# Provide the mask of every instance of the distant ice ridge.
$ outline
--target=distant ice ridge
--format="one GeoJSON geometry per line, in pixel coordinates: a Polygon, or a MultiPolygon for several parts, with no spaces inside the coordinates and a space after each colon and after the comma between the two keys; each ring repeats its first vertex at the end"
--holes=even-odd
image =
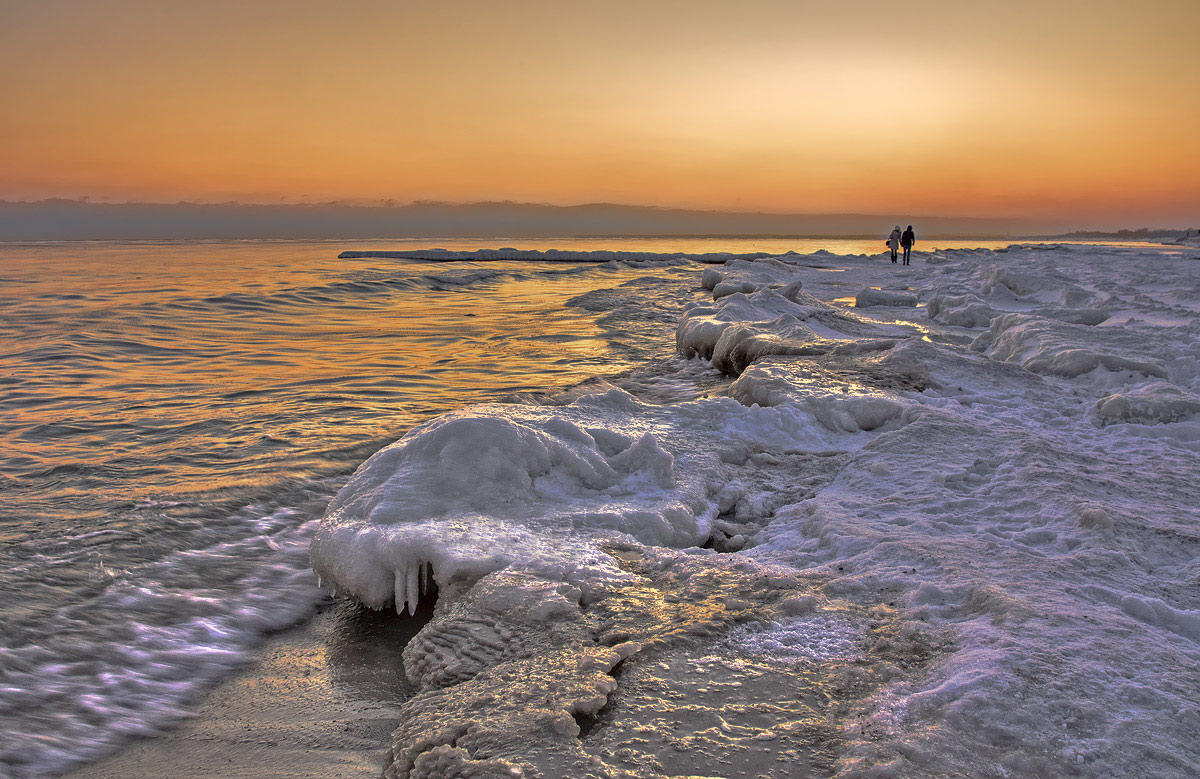
{"type": "Polygon", "coordinates": [[[763,252],[747,253],[714,252],[710,253],[663,252],[650,252],[607,250],[584,251],[570,250],[525,250],[506,248],[459,251],[437,248],[389,251],[379,250],[348,250],[339,254],[339,258],[355,259],[369,258],[448,262],[469,261],[479,262],[488,261],[575,262],[599,263],[614,262],[639,263],[680,263],[684,262],[723,263],[735,260],[754,260],[773,256],[763,252]]]}

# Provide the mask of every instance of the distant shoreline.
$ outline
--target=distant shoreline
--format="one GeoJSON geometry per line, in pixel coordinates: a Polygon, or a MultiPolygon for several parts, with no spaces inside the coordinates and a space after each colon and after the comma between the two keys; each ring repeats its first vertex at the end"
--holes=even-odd
{"type": "Polygon", "coordinates": [[[418,202],[404,205],[359,205],[339,203],[291,205],[176,203],[106,203],[62,199],[33,202],[0,202],[0,241],[140,239],[309,239],[347,238],[376,239],[446,236],[468,239],[518,235],[529,239],[712,236],[755,238],[764,236],[843,237],[873,237],[884,235],[898,222],[915,224],[924,237],[947,236],[963,239],[1015,238],[1026,234],[1056,232],[1070,226],[1059,221],[925,215],[728,212],[634,206],[603,203],[568,206],[503,202],[464,204],[418,202]]]}

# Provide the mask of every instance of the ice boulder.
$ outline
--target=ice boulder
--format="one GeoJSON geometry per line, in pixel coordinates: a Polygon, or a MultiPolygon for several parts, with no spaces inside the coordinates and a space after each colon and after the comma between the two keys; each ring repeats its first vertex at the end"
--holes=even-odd
{"type": "Polygon", "coordinates": [[[751,365],[730,387],[730,395],[746,405],[777,406],[790,403],[804,409],[817,421],[831,431],[852,433],[882,429],[897,421],[905,407],[900,400],[885,393],[849,383],[834,376],[813,371],[810,365],[780,358],[751,365]]]}
{"type": "Polygon", "coordinates": [[[399,441],[368,458],[332,502],[312,542],[310,558],[315,571],[325,581],[376,609],[389,605],[414,608],[431,574],[441,583],[461,572],[474,578],[516,562],[570,582],[579,571],[593,569],[590,578],[602,581],[612,562],[595,550],[594,537],[617,535],[664,546],[691,546],[707,537],[712,511],[703,485],[704,464],[715,457],[702,451],[683,455],[687,477],[676,472],[680,461],[647,429],[633,437],[620,431],[638,404],[625,393],[615,390],[562,407],[482,406],[448,414],[416,428],[399,441]]]}
{"type": "Polygon", "coordinates": [[[676,331],[677,350],[686,357],[698,356],[712,361],[715,368],[727,374],[736,375],[754,360],[770,355],[816,355],[838,350],[860,352],[887,348],[896,342],[895,336],[865,322],[849,317],[801,290],[798,285],[790,285],[781,290],[761,289],[749,295],[738,293],[722,299],[714,306],[694,306],[683,315],[676,331]]]}
{"type": "Polygon", "coordinates": [[[760,289],[774,289],[792,300],[801,287],[801,283],[796,277],[797,270],[793,265],[777,260],[767,260],[751,261],[738,260],[729,263],[718,270],[714,268],[706,269],[702,277],[702,286],[713,292],[713,299],[717,300],[737,293],[750,294],[760,289]]]}
{"type": "Polygon", "coordinates": [[[1095,406],[1096,416],[1102,425],[1122,423],[1154,424],[1176,422],[1200,413],[1200,398],[1168,382],[1156,381],[1140,385],[1125,391],[1106,395],[1095,406]]]}
{"type": "Polygon", "coordinates": [[[1136,334],[1107,329],[1082,326],[1028,314],[1011,313],[994,318],[988,331],[980,335],[972,344],[972,349],[984,352],[994,359],[1017,364],[1035,373],[1071,378],[1089,373],[1099,368],[1114,372],[1128,372],[1166,379],[1167,373],[1162,361],[1147,354],[1145,344],[1136,334]]]}
{"type": "Polygon", "coordinates": [[[855,300],[855,306],[859,308],[880,306],[881,307],[915,307],[917,303],[917,296],[907,291],[884,290],[867,287],[858,293],[855,300]]]}
{"type": "Polygon", "coordinates": [[[993,319],[1001,313],[976,295],[966,294],[961,295],[935,294],[927,302],[927,316],[935,321],[949,325],[970,328],[987,327],[993,319]]]}
{"type": "Polygon", "coordinates": [[[714,300],[737,293],[749,294],[758,289],[760,285],[747,281],[739,282],[719,282],[712,288],[714,300]]]}

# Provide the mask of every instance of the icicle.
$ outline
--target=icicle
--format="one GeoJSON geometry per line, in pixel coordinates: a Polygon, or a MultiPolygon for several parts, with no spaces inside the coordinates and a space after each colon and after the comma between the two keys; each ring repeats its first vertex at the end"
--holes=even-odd
{"type": "Polygon", "coordinates": [[[403,569],[395,573],[394,588],[394,604],[396,613],[401,614],[407,599],[406,587],[408,578],[407,571],[403,569]]]}
{"type": "Polygon", "coordinates": [[[419,590],[419,566],[409,566],[407,570],[407,577],[408,613],[411,615],[415,614],[416,609],[420,595],[419,590]]]}

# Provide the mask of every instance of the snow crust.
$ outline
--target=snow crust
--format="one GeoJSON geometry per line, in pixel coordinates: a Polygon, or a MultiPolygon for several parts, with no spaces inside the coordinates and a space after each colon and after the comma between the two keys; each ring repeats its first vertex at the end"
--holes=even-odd
{"type": "Polygon", "coordinates": [[[617,389],[548,407],[494,405],[466,409],[424,425],[365,463],[331,507],[313,543],[312,564],[326,581],[374,606],[412,607],[430,568],[442,591],[434,625],[404,655],[425,685],[398,728],[389,776],[498,776],[533,771],[597,777],[672,776],[654,757],[658,732],[762,776],[755,749],[818,773],[847,777],[974,776],[1200,776],[1200,366],[1200,264],[1169,250],[1016,245],[1006,250],[918,252],[909,268],[858,257],[801,256],[696,269],[696,298],[675,329],[678,355],[729,377],[726,395],[655,405],[617,389]],[[812,672],[829,703],[819,712],[785,714],[771,692],[812,672]],[[687,676],[720,665],[735,681],[720,694],[743,696],[735,707],[706,698],[717,686],[687,676]],[[856,305],[862,290],[910,293],[919,305],[856,305]],[[604,728],[590,736],[570,718],[604,717],[604,728]],[[803,716],[837,724],[833,731],[802,730],[803,716]],[[686,733],[689,716],[719,721],[686,733]],[[689,713],[672,706],[680,696],[697,698],[689,713]],[[820,743],[823,757],[802,750],[820,743]]]}

